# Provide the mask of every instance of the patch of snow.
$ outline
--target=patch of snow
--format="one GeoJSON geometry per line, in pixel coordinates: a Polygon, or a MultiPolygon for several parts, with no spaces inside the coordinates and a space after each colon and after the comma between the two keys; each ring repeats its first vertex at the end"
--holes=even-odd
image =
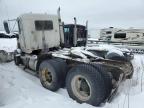
{"type": "Polygon", "coordinates": [[[98,56],[96,56],[92,53],[86,50],[82,50],[81,52],[86,55],[89,55],[91,57],[98,58],[98,56]]]}
{"type": "Polygon", "coordinates": [[[13,52],[17,47],[17,39],[13,38],[15,39],[0,39],[0,50],[4,50],[8,52],[13,52]]]}
{"type": "Polygon", "coordinates": [[[98,41],[99,39],[92,38],[88,38],[88,41],[98,41]]]}
{"type": "Polygon", "coordinates": [[[15,32],[9,33],[9,34],[4,31],[0,31],[0,33],[4,34],[8,36],[11,36],[15,34],[16,33],[17,34],[19,32],[15,32]]]}
{"type": "Polygon", "coordinates": [[[108,51],[107,55],[113,53],[115,53],[121,56],[124,56],[122,51],[114,49],[112,49],[108,51]]]}
{"type": "Polygon", "coordinates": [[[84,108],[88,108],[88,107],[92,108],[93,107],[87,104],[79,104],[76,102],[69,98],[67,93],[65,89],[61,89],[56,93],[49,91],[42,87],[39,81],[39,79],[34,76],[32,76],[21,69],[19,67],[15,66],[13,62],[9,63],[3,64],[0,64],[0,71],[1,69],[0,78],[0,103],[2,108],[43,108],[51,107],[56,108],[67,108],[67,107],[71,108],[75,107],[84,108]],[[66,94],[67,96],[65,96],[66,94]]]}
{"type": "Polygon", "coordinates": [[[77,56],[82,58],[87,59],[87,58],[81,51],[81,49],[73,49],[69,51],[71,52],[70,53],[77,56]]]}
{"type": "Polygon", "coordinates": [[[4,31],[0,31],[0,33],[7,33],[4,31]]]}
{"type": "Polygon", "coordinates": [[[123,51],[129,52],[128,51],[130,50],[126,49],[122,49],[115,47],[111,45],[107,45],[105,44],[103,45],[99,44],[101,45],[97,45],[90,47],[85,48],[88,50],[93,50],[106,51],[109,53],[107,54],[112,53],[116,53],[121,56],[125,56],[123,55],[123,51]]]}

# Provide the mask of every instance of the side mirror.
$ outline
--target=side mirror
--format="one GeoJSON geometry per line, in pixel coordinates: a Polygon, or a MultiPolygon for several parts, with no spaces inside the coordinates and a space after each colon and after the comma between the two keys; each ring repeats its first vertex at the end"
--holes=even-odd
{"type": "Polygon", "coordinates": [[[7,21],[5,21],[3,22],[4,28],[6,33],[9,34],[10,32],[9,25],[7,21]]]}

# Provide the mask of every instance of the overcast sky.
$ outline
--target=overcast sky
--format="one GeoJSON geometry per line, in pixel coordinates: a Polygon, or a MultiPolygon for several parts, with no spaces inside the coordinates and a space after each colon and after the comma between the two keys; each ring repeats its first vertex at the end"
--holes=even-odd
{"type": "Polygon", "coordinates": [[[89,28],[91,29],[98,28],[111,27],[109,26],[127,28],[129,27],[144,28],[144,0],[0,0],[0,27],[2,26],[2,22],[4,19],[8,19],[15,18],[21,14],[26,13],[32,12],[35,13],[46,13],[55,14],[57,13],[57,9],[60,5],[61,9],[61,13],[62,19],[65,23],[72,23],[73,21],[73,17],[77,17],[78,23],[83,24],[85,24],[86,19],[87,20],[89,21],[89,28]]]}

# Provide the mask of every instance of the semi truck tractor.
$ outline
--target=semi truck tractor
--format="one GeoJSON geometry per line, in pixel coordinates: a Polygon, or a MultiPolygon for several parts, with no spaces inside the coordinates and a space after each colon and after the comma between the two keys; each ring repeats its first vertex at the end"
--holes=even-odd
{"type": "MultiPolygon", "coordinates": [[[[19,31],[17,41],[18,47],[14,53],[14,60],[16,65],[21,66],[26,70],[27,69],[38,75],[41,83],[43,87],[47,89],[52,91],[56,91],[60,88],[66,88],[70,97],[80,103],[87,103],[95,106],[99,106],[102,103],[107,101],[111,99],[117,90],[119,86],[120,82],[128,78],[131,78],[133,73],[133,67],[131,63],[131,59],[133,58],[133,54],[131,52],[122,50],[117,48],[112,50],[109,48],[97,47],[93,46],[89,47],[87,45],[87,26],[78,25],[75,18],[75,24],[64,24],[61,20],[60,14],[58,10],[58,15],[42,14],[34,14],[32,13],[20,15],[16,20],[18,24],[19,31]]],[[[6,30],[8,29],[7,26],[5,26],[6,30]]]]}

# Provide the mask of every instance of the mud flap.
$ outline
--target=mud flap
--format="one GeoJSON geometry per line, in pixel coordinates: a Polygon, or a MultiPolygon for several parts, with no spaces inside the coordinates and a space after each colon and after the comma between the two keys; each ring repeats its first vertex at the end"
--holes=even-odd
{"type": "Polygon", "coordinates": [[[112,101],[117,94],[119,92],[117,92],[120,84],[123,79],[123,74],[121,74],[119,78],[119,80],[116,84],[115,88],[112,90],[110,95],[107,99],[106,101],[110,103],[111,101],[112,103],[112,101]]]}

